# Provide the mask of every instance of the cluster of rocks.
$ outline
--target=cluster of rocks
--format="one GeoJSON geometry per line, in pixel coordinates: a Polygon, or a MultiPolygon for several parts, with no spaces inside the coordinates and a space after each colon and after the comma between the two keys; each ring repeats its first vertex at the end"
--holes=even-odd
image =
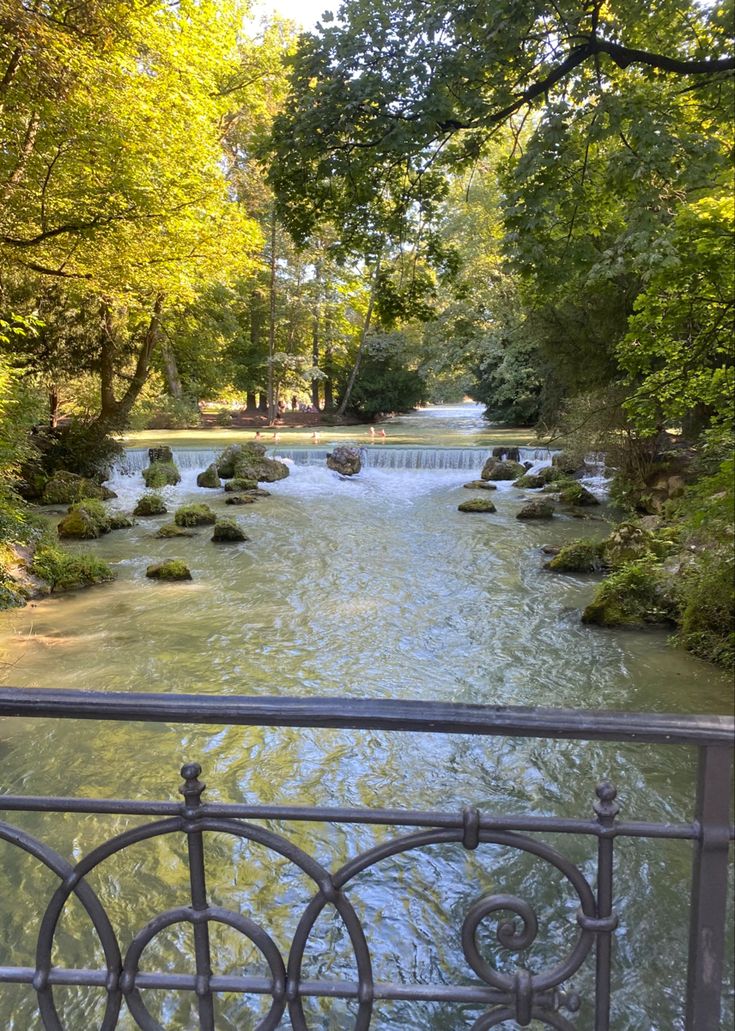
{"type": "Polygon", "coordinates": [[[657,529],[655,518],[647,517],[640,520],[620,523],[607,538],[575,540],[558,549],[544,549],[555,553],[543,567],[553,572],[568,573],[595,573],[605,575],[592,600],[582,611],[583,623],[605,626],[637,626],[655,623],[674,623],[677,610],[677,581],[691,558],[670,535],[670,529],[657,529]]]}
{"type": "MultiPolygon", "coordinates": [[[[600,504],[598,499],[574,477],[585,475],[586,469],[564,453],[554,456],[551,465],[531,473],[532,463],[520,463],[520,449],[496,447],[483,466],[480,479],[463,484],[465,488],[476,490],[496,490],[498,481],[513,481],[513,485],[521,489],[538,491],[547,496],[534,498],[526,502],[515,516],[520,520],[546,520],[554,517],[556,502],[575,508],[600,504]]],[[[457,509],[462,512],[495,512],[497,507],[488,499],[477,498],[460,504],[457,509]]]]}

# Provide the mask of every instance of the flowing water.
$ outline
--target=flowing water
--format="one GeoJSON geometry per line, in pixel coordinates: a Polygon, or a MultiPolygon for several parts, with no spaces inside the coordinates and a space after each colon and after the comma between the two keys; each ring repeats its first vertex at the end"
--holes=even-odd
{"type": "MultiPolygon", "coordinates": [[[[152,535],[166,517],[147,519],[83,547],[115,564],[117,582],[0,616],[0,657],[6,684],[103,690],[393,698],[650,711],[728,711],[729,683],[717,670],[668,645],[665,632],[625,632],[583,628],[578,612],[595,587],[592,579],[544,573],[541,546],[606,532],[604,505],[583,521],[565,515],[541,526],[515,520],[523,495],[509,484],[498,484],[495,515],[462,515],[456,506],[472,494],[461,485],[478,474],[487,451],[472,446],[472,414],[462,407],[449,449],[369,447],[361,476],[348,481],[325,469],[323,448],[274,448],[292,464],[289,478],[271,486],[272,496],[245,508],[226,507],[222,493],[196,488],[196,475],[213,457],[206,450],[178,452],[183,483],[163,492],[170,504],[206,499],[219,514],[235,515],[251,539],[243,545],[213,545],[206,527],[193,539],[159,540],[152,535]],[[157,584],[144,578],[148,563],[176,556],[192,569],[193,583],[157,584]]],[[[590,816],[596,781],[607,775],[617,783],[625,818],[691,819],[695,758],[685,749],[360,732],[6,720],[0,728],[3,792],[174,799],[181,761],[201,761],[210,800],[455,809],[468,804],[496,812],[590,816]]],[[[551,867],[492,845],[467,854],[460,846],[441,845],[388,861],[357,879],[350,896],[369,928],[377,979],[469,983],[459,937],[462,918],[476,898],[501,891],[527,898],[540,912],[539,936],[523,962],[539,970],[570,949],[576,903],[551,867]]],[[[615,886],[622,923],[615,937],[615,1031],[677,1031],[682,1025],[690,847],[679,843],[620,842],[615,886]]],[[[240,909],[263,924],[285,952],[309,893],[301,875],[260,848],[213,834],[210,888],[216,903],[240,909]]],[[[131,848],[101,868],[93,880],[124,942],[161,909],[187,902],[186,870],[179,844],[167,839],[131,848]]],[[[33,964],[33,928],[53,881],[0,842],[0,895],[17,903],[0,907],[0,964],[33,964]]],[[[11,818],[74,859],[131,823],[121,818],[33,816],[11,818]]],[[[284,832],[331,868],[388,836],[381,828],[298,825],[284,832]]],[[[379,1031],[455,1031],[472,1026],[477,1009],[381,1004],[373,1025],[379,1031]]],[[[339,924],[324,917],[314,930],[304,976],[352,978],[355,965],[339,924]]],[[[218,972],[265,973],[263,958],[228,929],[214,934],[218,972]]],[[[96,960],[84,917],[71,906],[60,931],[64,963],[86,965],[96,960]]],[[[35,1028],[30,988],[0,988],[0,1023],[11,1031],[35,1028]]],[[[163,1026],[181,1031],[196,1026],[188,994],[147,993],[163,1026]]],[[[71,1031],[92,1031],[100,994],[69,989],[58,993],[71,1031]]],[[[147,969],[163,964],[185,973],[187,932],[175,928],[146,950],[147,969]]],[[[142,452],[132,452],[112,483],[120,498],[111,507],[129,509],[142,491],[142,452]]],[[[224,996],[218,1003],[217,1028],[249,1030],[260,1003],[224,996]]],[[[308,1006],[316,1031],[347,1031],[353,1006],[336,1001],[308,1006]]],[[[555,844],[594,877],[594,843],[559,837],[555,844]]],[[[452,420],[452,409],[415,415],[413,420],[452,420]]],[[[588,1003],[576,1019],[580,1031],[592,1027],[588,1003]]],[[[589,989],[589,974],[580,970],[574,987],[589,989]]],[[[533,450],[527,460],[543,465],[549,454],[533,450]]],[[[499,966],[511,970],[513,957],[500,950],[499,966]]]]}

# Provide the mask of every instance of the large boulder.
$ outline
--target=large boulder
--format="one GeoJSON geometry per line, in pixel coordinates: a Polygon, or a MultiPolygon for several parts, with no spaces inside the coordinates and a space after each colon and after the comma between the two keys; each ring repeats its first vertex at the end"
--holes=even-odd
{"type": "Polygon", "coordinates": [[[171,448],[167,446],[159,446],[157,447],[152,447],[148,449],[149,464],[154,464],[159,462],[166,463],[174,463],[173,454],[171,448]]]}
{"type": "Polygon", "coordinates": [[[487,498],[475,498],[459,504],[458,511],[468,513],[493,513],[497,511],[495,506],[491,499],[487,498]]]}
{"type": "Polygon", "coordinates": [[[545,478],[540,475],[527,472],[514,482],[514,486],[525,489],[538,489],[544,487],[547,481],[545,478]]]}
{"type": "Polygon", "coordinates": [[[182,506],[177,509],[174,515],[174,521],[177,526],[184,527],[190,527],[204,525],[213,525],[216,521],[216,515],[208,505],[201,503],[195,503],[182,506]]]}
{"type": "Polygon", "coordinates": [[[220,454],[215,463],[219,476],[223,479],[232,479],[236,474],[236,466],[240,464],[244,465],[256,462],[265,457],[266,449],[264,445],[254,442],[243,444],[235,444],[228,447],[220,454]]]}
{"type": "Polygon", "coordinates": [[[545,520],[553,518],[554,514],[554,507],[550,500],[538,497],[529,502],[521,508],[515,517],[521,520],[545,520]]]}
{"type": "Polygon", "coordinates": [[[481,473],[482,480],[497,481],[515,480],[524,475],[526,470],[523,465],[514,461],[504,461],[494,458],[490,458],[485,464],[481,473]]]}
{"type": "Polygon", "coordinates": [[[545,563],[544,568],[552,571],[572,573],[596,573],[601,572],[605,569],[607,564],[604,557],[604,542],[592,539],[582,539],[573,541],[561,547],[555,555],[549,561],[545,563]]]}
{"type": "MultiPolygon", "coordinates": [[[[289,476],[290,471],[288,465],[280,461],[268,458],[262,458],[258,465],[254,467],[255,479],[259,482],[276,482],[289,476]]],[[[239,466],[236,471],[238,476],[245,478],[252,478],[244,475],[244,471],[239,466]]]]}
{"type": "Polygon", "coordinates": [[[57,532],[61,538],[72,539],[94,539],[110,531],[111,527],[110,518],[101,501],[94,499],[88,499],[71,506],[68,513],[58,525],[57,532]]]}
{"type": "Polygon", "coordinates": [[[676,549],[677,545],[664,534],[657,534],[635,522],[624,522],[617,525],[604,543],[604,555],[606,563],[612,568],[617,569],[628,563],[651,556],[661,560],[676,549]]]}
{"type": "Polygon", "coordinates": [[[167,508],[163,500],[159,495],[152,493],[148,493],[141,496],[138,500],[133,511],[133,515],[142,517],[162,515],[167,513],[167,508]]]}
{"type": "Polygon", "coordinates": [[[696,478],[700,471],[699,459],[696,453],[682,448],[677,451],[659,453],[644,478],[637,503],[638,510],[650,514],[657,514],[661,512],[668,501],[678,498],[683,494],[688,484],[696,478]]]}
{"type": "Polygon", "coordinates": [[[177,467],[173,462],[155,462],[141,472],[142,473],[146,486],[151,489],[159,489],[166,486],[179,484],[181,476],[177,467]]]}
{"type": "Polygon", "coordinates": [[[576,480],[574,480],[560,486],[559,493],[560,500],[565,503],[577,506],[588,506],[599,505],[599,500],[589,490],[576,480]]]}
{"type": "Polygon", "coordinates": [[[70,472],[61,471],[54,474],[45,485],[41,499],[43,504],[70,504],[87,499],[108,500],[118,497],[114,492],[94,481],[70,472]]]}
{"type": "Polygon", "coordinates": [[[163,562],[149,565],[146,570],[146,577],[157,580],[174,581],[188,581],[192,580],[192,575],[188,567],[181,560],[167,560],[163,562]]]}
{"type": "Polygon", "coordinates": [[[361,471],[362,465],[359,448],[341,445],[334,448],[332,452],[327,455],[326,462],[328,468],[342,475],[347,477],[356,475],[361,471]]]}
{"type": "Polygon", "coordinates": [[[650,557],[629,563],[601,583],[593,599],[584,610],[582,616],[582,623],[604,626],[635,626],[675,622],[677,614],[675,583],[677,578],[672,576],[654,559],[650,557]]]}
{"type": "Polygon", "coordinates": [[[250,540],[234,519],[224,518],[219,518],[215,524],[213,531],[212,542],[218,543],[229,542],[241,542],[250,540]]]}
{"type": "Polygon", "coordinates": [[[239,493],[252,490],[257,490],[257,479],[248,479],[237,476],[230,480],[226,483],[224,488],[226,493],[239,493]]]}
{"type": "Polygon", "coordinates": [[[212,463],[203,471],[198,474],[197,479],[197,487],[215,489],[221,487],[221,481],[218,473],[216,464],[212,463]]]}
{"type": "Polygon", "coordinates": [[[562,451],[552,455],[552,466],[558,470],[564,477],[579,477],[585,475],[586,469],[583,455],[566,451],[562,451]]]}

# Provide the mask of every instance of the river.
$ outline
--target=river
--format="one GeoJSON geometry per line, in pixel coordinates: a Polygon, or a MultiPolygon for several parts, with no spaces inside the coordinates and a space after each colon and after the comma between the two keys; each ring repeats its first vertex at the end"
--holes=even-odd
{"type": "MultiPolygon", "coordinates": [[[[368,449],[366,469],[352,481],[326,470],[321,448],[274,446],[292,465],[291,475],[254,506],[231,509],[220,492],[197,489],[194,479],[210,455],[181,449],[182,484],[162,492],[172,504],[206,499],[219,514],[236,515],[251,539],[244,545],[215,546],[206,528],[191,540],[157,540],[152,533],[166,518],[150,519],[83,546],[116,566],[117,582],[0,615],[0,656],[5,684],[97,690],[387,697],[640,711],[723,712],[729,708],[729,678],[668,643],[666,633],[590,629],[581,625],[578,613],[595,588],[591,578],[545,573],[540,546],[606,532],[605,505],[581,521],[565,515],[543,525],[516,520],[523,492],[499,483],[496,515],[463,515],[456,510],[486,453],[475,447],[478,413],[465,406],[407,416],[399,433],[422,446],[368,449]],[[160,584],[145,580],[147,564],[175,556],[190,564],[193,583],[160,584]],[[435,450],[437,430],[450,451],[435,450]]],[[[201,761],[211,800],[453,808],[469,804],[492,811],[588,816],[600,778],[615,780],[626,819],[691,819],[695,759],[684,749],[323,731],[188,727],[7,720],[0,728],[3,792],[175,798],[181,761],[201,761]]],[[[472,854],[445,845],[384,864],[383,878],[367,874],[354,889],[355,904],[371,923],[376,978],[468,981],[456,930],[468,905],[486,892],[509,891],[535,902],[544,919],[528,964],[534,969],[570,946],[575,903],[544,864],[490,845],[472,854]]],[[[619,845],[616,880],[622,920],[615,938],[614,1031],[678,1031],[682,1023],[690,846],[630,840],[619,845]]],[[[260,918],[285,950],[306,890],[299,876],[261,851],[217,837],[210,883],[215,898],[260,918]]],[[[186,873],[180,850],[169,841],[130,849],[94,880],[125,941],[159,909],[185,901],[186,873]]],[[[51,882],[0,843],[0,897],[18,897],[21,907],[0,909],[0,963],[33,963],[35,917],[51,882]]],[[[13,820],[77,859],[103,837],[127,826],[122,818],[23,816],[13,820]]],[[[427,1005],[406,1009],[398,1003],[381,1007],[373,1025],[379,1031],[453,1031],[470,1026],[477,1012],[427,1005]]],[[[332,866],[386,835],[379,828],[300,826],[291,831],[300,845],[332,866]]],[[[337,924],[326,919],[311,954],[308,976],[352,976],[348,953],[337,924]]],[[[11,1031],[35,1028],[29,989],[4,986],[0,991],[0,1023],[11,1031]]],[[[216,935],[220,969],[264,973],[258,958],[228,929],[216,935]]],[[[60,995],[71,1031],[91,1030],[100,994],[69,989],[60,995]]],[[[193,1026],[189,997],[148,993],[164,1027],[181,1031],[193,1026]]],[[[91,963],[83,918],[71,911],[59,937],[78,963],[91,963]]],[[[111,483],[124,509],[143,491],[135,451],[111,483]]],[[[182,971],[186,931],[170,931],[145,954],[182,971]]],[[[350,1005],[334,1002],[311,1006],[318,1031],[347,1031],[350,1005]]],[[[217,1031],[255,1027],[239,999],[225,996],[219,1004],[217,1031]]],[[[594,844],[569,837],[555,842],[592,877],[594,844]]],[[[576,1020],[580,1031],[591,1026],[588,1005],[576,1020]]],[[[588,975],[580,971],[574,985],[588,988],[588,975]]]]}

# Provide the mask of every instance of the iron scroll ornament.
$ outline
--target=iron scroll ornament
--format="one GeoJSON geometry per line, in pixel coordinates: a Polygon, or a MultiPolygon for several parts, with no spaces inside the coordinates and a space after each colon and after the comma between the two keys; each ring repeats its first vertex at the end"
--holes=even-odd
{"type": "MultiPolygon", "coordinates": [[[[115,1031],[123,999],[141,1031],[166,1031],[146,1008],[138,981],[139,963],[146,948],[161,930],[183,921],[194,927],[196,972],[192,988],[197,995],[200,1031],[214,1031],[213,995],[218,989],[210,967],[208,928],[211,923],[225,923],[248,939],[262,953],[271,977],[258,994],[271,995],[271,1007],[256,1025],[256,1031],[275,1031],[287,1008],[294,1031],[316,1031],[307,1020],[304,1008],[301,977],[304,954],[316,922],[327,905],[337,910],[351,943],[357,971],[355,1031],[368,1031],[371,1025],[376,991],[369,948],[362,923],[344,890],[356,876],[386,859],[432,845],[457,843],[472,851],[481,844],[500,845],[531,854],[557,868],[579,900],[577,936],[569,955],[554,967],[532,974],[520,965],[514,973],[500,973],[481,956],[475,936],[481,923],[493,914],[510,913],[521,924],[506,920],[498,925],[496,936],[503,949],[521,953],[531,946],[538,932],[537,916],[527,902],[510,894],[481,897],[468,910],[461,929],[462,948],[471,969],[493,992],[489,1010],[474,1021],[471,1031],[485,1031],[511,1019],[523,1027],[536,1020],[561,1031],[574,1031],[573,1025],[559,1013],[560,1005],[573,1012],[579,1005],[576,995],[563,996],[558,989],[583,965],[601,928],[592,888],[575,864],[547,845],[517,832],[480,829],[478,811],[465,809],[463,827],[452,829],[429,829],[392,838],[352,859],[333,874],[282,835],[239,819],[210,817],[200,802],[203,790],[198,763],[182,767],[184,803],[181,815],[136,827],[100,845],[74,866],[29,834],[0,822],[0,837],[39,860],[61,880],[40,923],[36,952],[36,968],[32,981],[45,1031],[68,1031],[57,1010],[53,994],[52,953],[58,921],[72,893],[81,902],[100,940],[106,967],[106,1002],[99,1031],[115,1031]],[[254,842],[294,863],[318,888],[306,907],[293,937],[287,962],[266,930],[246,915],[210,905],[206,897],[203,832],[218,832],[254,842]],[[187,836],[192,903],[160,913],[135,935],[124,956],[105,908],[85,878],[104,861],[135,843],[181,832],[187,836]]],[[[98,978],[76,983],[100,985],[98,978]]]]}

